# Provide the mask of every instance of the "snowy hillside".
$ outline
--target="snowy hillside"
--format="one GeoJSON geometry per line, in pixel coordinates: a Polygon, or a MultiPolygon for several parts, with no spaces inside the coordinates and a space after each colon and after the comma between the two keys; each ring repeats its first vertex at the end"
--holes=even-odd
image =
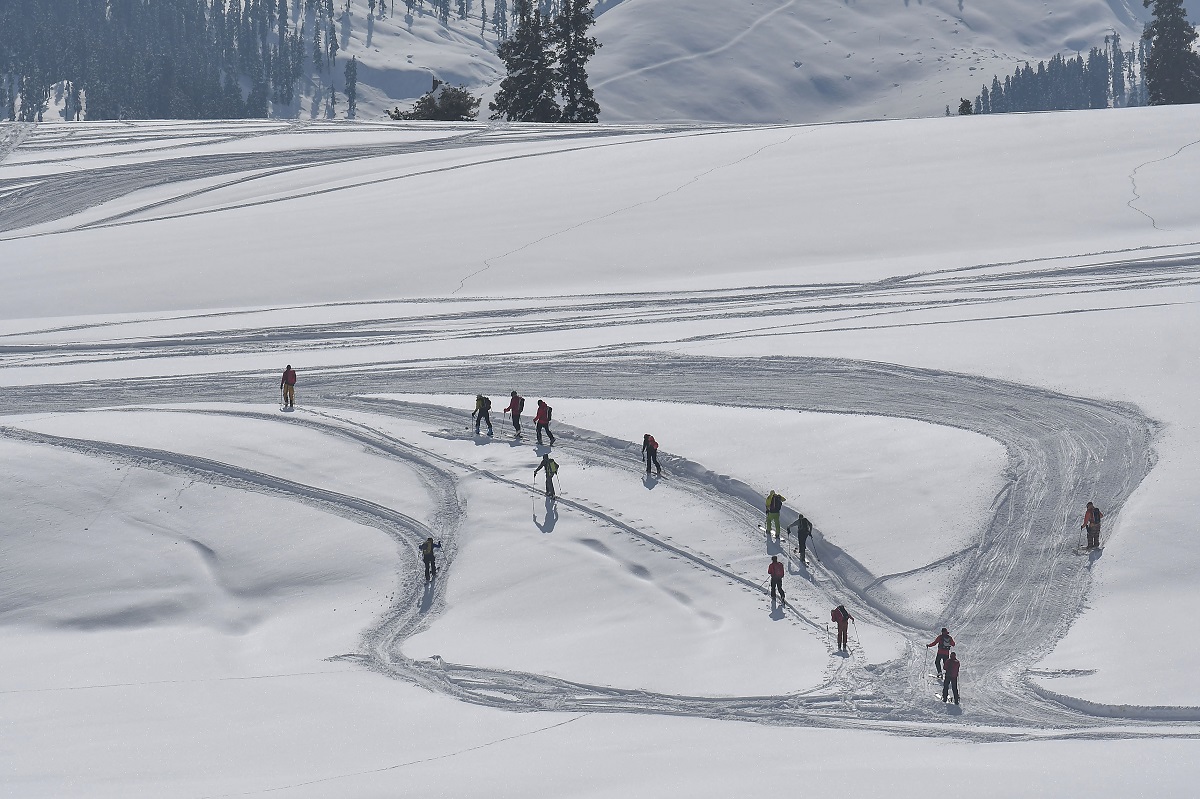
{"type": "Polygon", "coordinates": [[[748,784],[906,799],[939,791],[972,796],[1191,797],[1200,774],[1200,642],[1191,634],[1200,552],[1194,534],[1200,454],[1200,224],[1198,109],[1193,106],[804,126],[553,126],[289,121],[0,125],[0,677],[8,726],[0,793],[19,797],[304,796],[588,797],[745,795],[748,784]],[[807,560],[763,532],[765,493],[784,494],[783,524],[804,512],[815,525],[807,560]],[[962,704],[942,704],[927,645],[942,625],[956,636],[962,704]],[[1102,550],[1079,550],[1085,502],[1103,509],[1102,550]],[[553,406],[554,448],[538,446],[532,417],[538,398],[553,406]],[[846,652],[835,649],[829,611],[842,603],[855,615],[846,652]],[[493,399],[493,435],[475,434],[469,415],[480,391],[493,399]],[[763,588],[772,555],[784,562],[787,605],[772,601],[763,588]],[[663,478],[647,475],[640,457],[645,432],[659,441],[663,478]],[[527,398],[522,439],[502,411],[514,389],[527,398]],[[426,583],[417,545],[437,539],[438,575],[426,583]],[[281,372],[299,371],[295,410],[281,410],[281,372]],[[535,467],[546,453],[560,465],[552,501],[535,467]]]}
{"type": "MultiPolygon", "coordinates": [[[[851,3],[834,0],[606,0],[597,4],[596,35],[603,45],[589,67],[605,122],[689,120],[716,122],[805,122],[938,115],[962,97],[973,98],[995,74],[1008,75],[1016,65],[1103,46],[1106,34],[1118,33],[1126,47],[1137,41],[1148,13],[1139,0],[1070,0],[1049,4],[1035,0],[861,0],[851,3]]],[[[495,56],[496,38],[489,19],[485,27],[475,2],[467,19],[452,18],[448,26],[440,25],[426,3],[409,16],[402,3],[395,14],[376,20],[367,15],[366,0],[351,0],[352,14],[342,17],[341,54],[359,58],[360,118],[378,118],[388,108],[409,103],[430,87],[432,77],[466,85],[490,99],[504,67],[495,56]]],[[[311,113],[312,103],[306,100],[302,114],[311,113]]]]}

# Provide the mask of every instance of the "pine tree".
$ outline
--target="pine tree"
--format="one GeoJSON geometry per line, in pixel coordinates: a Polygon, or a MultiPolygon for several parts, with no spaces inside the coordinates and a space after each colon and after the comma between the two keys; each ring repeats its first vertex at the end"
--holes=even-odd
{"type": "Polygon", "coordinates": [[[1145,7],[1153,6],[1152,21],[1146,26],[1144,36],[1151,48],[1146,60],[1145,73],[1150,105],[1183,104],[1200,102],[1200,58],[1191,47],[1199,35],[1188,21],[1182,0],[1142,0],[1145,7]]]}
{"type": "Polygon", "coordinates": [[[961,99],[960,105],[957,113],[962,116],[973,114],[973,107],[971,101],[966,99],[961,99]]]}
{"type": "Polygon", "coordinates": [[[493,102],[489,104],[493,119],[504,118],[510,121],[535,122],[557,122],[562,114],[555,95],[553,52],[548,46],[546,26],[539,11],[531,10],[531,0],[515,0],[517,24],[512,37],[501,43],[496,54],[505,63],[507,73],[493,102]]]}
{"type": "Polygon", "coordinates": [[[1111,90],[1114,107],[1121,107],[1125,105],[1126,84],[1125,80],[1126,66],[1125,55],[1121,48],[1120,36],[1114,32],[1111,38],[1110,46],[1111,52],[1110,60],[1111,64],[1111,90]]]}
{"type": "Polygon", "coordinates": [[[356,57],[352,57],[351,61],[347,62],[345,68],[345,91],[347,102],[347,119],[352,119],[356,118],[357,70],[357,64],[356,57]]]}
{"type": "Polygon", "coordinates": [[[587,31],[595,22],[589,0],[561,0],[560,10],[555,22],[554,36],[559,66],[556,75],[563,99],[561,121],[575,123],[597,123],[600,108],[589,85],[586,64],[600,45],[594,37],[587,36],[587,31]]]}

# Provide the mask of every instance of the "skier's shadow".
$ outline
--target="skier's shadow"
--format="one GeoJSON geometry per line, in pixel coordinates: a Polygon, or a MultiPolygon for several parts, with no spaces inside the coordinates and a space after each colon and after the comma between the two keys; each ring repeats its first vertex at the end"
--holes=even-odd
{"type": "Polygon", "coordinates": [[[945,711],[947,715],[954,716],[961,716],[963,712],[961,706],[950,703],[945,703],[945,711]]]}
{"type": "Polygon", "coordinates": [[[425,583],[424,591],[420,600],[418,608],[420,613],[425,613],[429,611],[432,605],[434,594],[434,583],[431,581],[425,583]]]}
{"type": "Polygon", "coordinates": [[[546,500],[545,519],[544,523],[539,521],[535,513],[532,520],[542,533],[547,534],[553,532],[555,526],[558,520],[557,502],[547,496],[546,500]]]}
{"type": "Polygon", "coordinates": [[[477,433],[474,436],[474,444],[477,446],[485,446],[492,442],[494,436],[477,433]]]}
{"type": "Polygon", "coordinates": [[[784,620],[785,616],[782,604],[778,603],[773,600],[772,603],[772,608],[769,617],[775,621],[779,621],[784,620]]]}
{"type": "Polygon", "coordinates": [[[643,484],[647,490],[654,490],[657,486],[659,482],[658,480],[647,473],[643,478],[643,484]]]}

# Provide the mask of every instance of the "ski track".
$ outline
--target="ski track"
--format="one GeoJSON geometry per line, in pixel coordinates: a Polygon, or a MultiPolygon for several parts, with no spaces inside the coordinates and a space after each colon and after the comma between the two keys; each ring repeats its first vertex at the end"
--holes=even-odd
{"type": "MultiPolygon", "coordinates": [[[[1081,496],[1109,497],[1110,519],[1153,466],[1156,424],[1132,408],[985,378],[885,364],[806,358],[724,359],[616,352],[584,358],[508,361],[382,369],[345,375],[312,373],[303,385],[302,403],[317,409],[288,416],[253,411],[158,409],[163,411],[241,416],[275,424],[297,424],[355,441],[376,454],[401,460],[419,473],[440,508],[434,527],[372,502],[227,464],[176,453],[2,428],[0,435],[294,499],[383,530],[399,541],[404,571],[395,605],[363,635],[362,651],[337,657],[466,701],[513,711],[631,712],[745,720],[758,723],[880,729],[908,734],[1009,741],[1044,737],[1048,729],[1067,736],[1191,735],[1200,708],[1115,707],[1058,695],[1032,683],[1027,672],[1065,633],[1083,606],[1090,580],[1087,562],[1073,554],[1072,527],[1081,496]],[[367,396],[391,393],[502,393],[512,384],[537,385],[544,396],[657,400],[891,416],[968,429],[999,440],[1009,451],[1009,483],[998,497],[993,518],[976,545],[954,555],[963,566],[947,617],[937,620],[911,610],[887,590],[888,575],[878,578],[816,532],[810,549],[821,559],[809,580],[793,580],[794,606],[819,610],[849,599],[862,619],[902,635],[908,643],[904,657],[868,668],[858,657],[835,661],[825,683],[788,696],[721,697],[676,695],[590,684],[535,674],[405,657],[402,642],[429,625],[443,609],[443,590],[452,577],[456,534],[464,512],[454,487],[464,479],[485,479],[528,493],[530,487],[407,443],[346,414],[415,419],[457,430],[466,426],[467,413],[367,396]],[[952,715],[932,700],[922,639],[941,621],[965,641],[968,716],[952,715]],[[439,580],[425,588],[413,547],[428,534],[445,541],[439,580]]],[[[141,410],[185,396],[191,401],[256,401],[259,388],[246,375],[225,375],[1,389],[0,397],[11,414],[124,406],[141,410]]],[[[740,521],[756,544],[761,490],[675,457],[664,464],[676,488],[740,521]]],[[[592,517],[617,534],[632,535],[666,556],[677,557],[766,601],[756,582],[648,529],[620,520],[614,511],[572,494],[559,504],[592,517]]],[[[559,424],[560,448],[584,460],[625,469],[634,444],[559,424]]],[[[792,609],[794,623],[816,635],[824,626],[792,609]]]]}
{"type": "MultiPolygon", "coordinates": [[[[0,193],[14,189],[0,198],[0,234],[10,234],[32,226],[60,220],[144,189],[197,180],[230,176],[230,180],[218,186],[185,192],[181,195],[70,228],[74,230],[123,224],[129,217],[214,190],[261,177],[281,174],[295,170],[374,158],[474,147],[486,136],[518,141],[525,137],[563,142],[563,147],[535,153],[483,158],[462,164],[335,187],[273,199],[220,207],[217,211],[226,211],[411,177],[512,160],[540,157],[599,146],[608,146],[674,135],[709,135],[725,131],[727,127],[701,128],[683,125],[658,125],[654,126],[598,127],[580,131],[567,126],[548,134],[535,130],[498,133],[485,125],[430,140],[307,149],[186,155],[148,160],[143,162],[46,175],[31,185],[0,179],[0,193]]],[[[182,149],[204,147],[249,136],[236,136],[177,145],[182,149]]],[[[397,132],[409,129],[396,125],[397,132]]],[[[262,135],[279,130],[252,134],[262,135]]]]}

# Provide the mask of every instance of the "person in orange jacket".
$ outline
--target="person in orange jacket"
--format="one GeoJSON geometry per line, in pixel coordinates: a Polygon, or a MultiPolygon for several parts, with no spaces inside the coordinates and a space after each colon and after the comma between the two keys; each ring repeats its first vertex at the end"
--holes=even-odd
{"type": "Polygon", "coordinates": [[[768,574],[770,579],[771,597],[774,603],[777,590],[779,597],[779,601],[786,603],[782,581],[785,572],[783,564],[779,562],[777,556],[771,556],[771,563],[768,568],[768,574]]]}
{"type": "Polygon", "coordinates": [[[1081,529],[1087,529],[1087,549],[1092,549],[1099,548],[1099,544],[1101,521],[1104,515],[1092,502],[1088,502],[1086,508],[1081,529]]]}

